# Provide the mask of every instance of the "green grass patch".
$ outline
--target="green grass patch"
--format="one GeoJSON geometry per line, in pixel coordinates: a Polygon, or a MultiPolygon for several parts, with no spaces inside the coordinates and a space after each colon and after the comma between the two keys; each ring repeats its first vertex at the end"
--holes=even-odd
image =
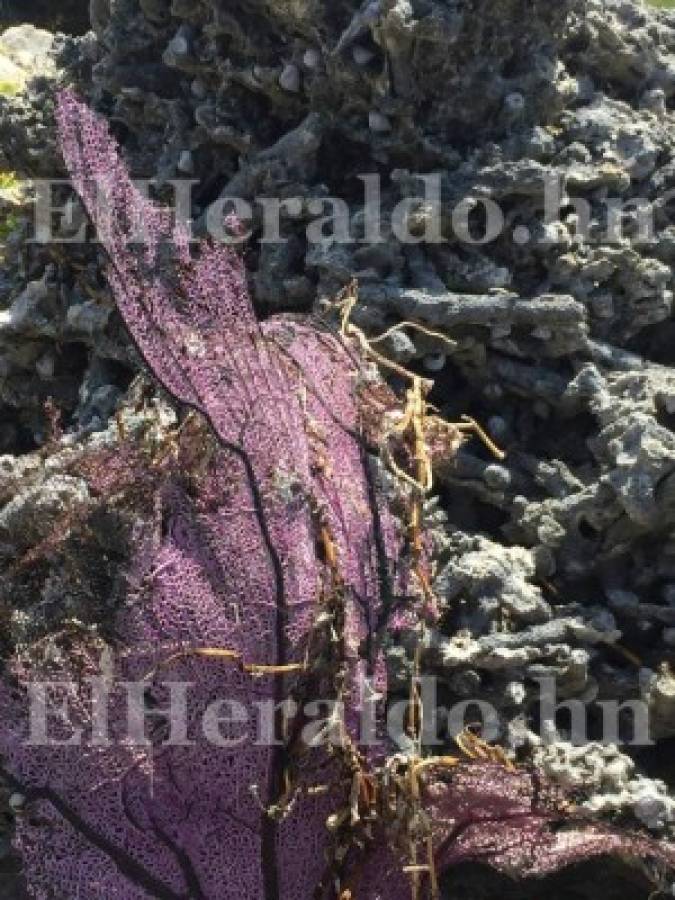
{"type": "Polygon", "coordinates": [[[4,81],[0,80],[0,96],[13,96],[20,92],[22,86],[18,82],[4,81]]]}
{"type": "Polygon", "coordinates": [[[12,212],[3,218],[0,218],[0,242],[6,241],[11,234],[16,230],[19,225],[19,217],[12,212]]]}
{"type": "Polygon", "coordinates": [[[662,8],[671,8],[675,9],[675,0],[648,0],[650,5],[662,8]]]}
{"type": "Polygon", "coordinates": [[[13,190],[20,187],[20,182],[15,173],[11,172],[0,172],[0,190],[13,190]]]}

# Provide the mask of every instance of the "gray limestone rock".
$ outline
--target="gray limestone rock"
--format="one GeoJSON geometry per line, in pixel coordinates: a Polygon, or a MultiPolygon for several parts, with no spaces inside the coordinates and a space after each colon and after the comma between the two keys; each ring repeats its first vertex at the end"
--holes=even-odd
{"type": "MultiPolygon", "coordinates": [[[[441,502],[427,513],[444,628],[430,639],[424,659],[455,699],[486,698],[498,712],[503,735],[515,734],[533,711],[541,679],[555,678],[561,699],[608,702],[641,696],[650,709],[656,742],[675,736],[675,410],[672,192],[675,188],[675,19],[629,0],[446,0],[221,3],[214,0],[93,0],[89,36],[0,35],[0,70],[20,79],[19,89],[0,97],[0,168],[24,179],[61,175],[54,142],[52,93],[57,85],[72,81],[113,124],[134,175],[157,178],[159,197],[171,201],[173,179],[195,179],[190,213],[201,233],[209,223],[209,207],[229,197],[252,203],[252,238],[245,250],[252,290],[261,312],[316,312],[356,275],[361,285],[354,321],[371,336],[408,321],[380,347],[393,359],[436,379],[431,401],[449,420],[476,416],[507,453],[496,462],[474,441],[438,464],[435,475],[441,502]],[[314,243],[307,233],[327,196],[343,201],[350,217],[345,241],[328,228],[314,243]],[[282,243],[260,243],[265,221],[259,196],[283,200],[282,243]],[[362,176],[380,172],[381,231],[373,237],[362,176]],[[499,228],[486,234],[486,212],[499,206],[499,228]]],[[[43,514],[45,524],[82,489],[62,472],[68,452],[87,441],[114,440],[113,416],[139,364],[113,308],[95,245],[29,245],[29,201],[0,196],[0,454],[0,551],[9,557],[43,514]],[[67,443],[48,463],[35,450],[49,438],[43,404],[50,397],[63,413],[67,443]]],[[[673,800],[659,781],[644,777],[627,757],[633,748],[571,747],[563,735],[544,747],[520,728],[521,742],[554,778],[587,788],[589,810],[626,816],[654,830],[667,831],[673,821],[673,800]]],[[[33,635],[38,613],[26,600],[11,619],[16,638],[33,635]]],[[[38,609],[57,621],[54,602],[64,586],[56,573],[42,585],[38,609]]],[[[411,674],[409,647],[395,645],[388,653],[395,686],[411,674]]],[[[67,613],[82,617],[82,599],[68,588],[67,613]]]]}

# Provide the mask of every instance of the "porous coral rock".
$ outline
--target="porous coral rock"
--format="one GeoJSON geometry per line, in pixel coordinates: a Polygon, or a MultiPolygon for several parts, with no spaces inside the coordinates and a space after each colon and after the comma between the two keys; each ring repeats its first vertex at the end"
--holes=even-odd
{"type": "MultiPolygon", "coordinates": [[[[450,521],[438,525],[442,595],[444,566],[460,582],[463,557],[475,558],[477,540],[485,577],[467,577],[459,594],[448,590],[451,634],[430,651],[430,665],[446,670],[452,691],[485,690],[508,725],[537,695],[527,676],[556,673],[565,696],[582,696],[595,684],[605,699],[632,697],[643,680],[652,699],[659,740],[673,733],[669,682],[663,662],[675,662],[672,637],[675,566],[673,483],[672,277],[675,245],[665,198],[674,185],[672,121],[675,32],[672,15],[629,2],[541,3],[305,3],[177,3],[94,3],[98,44],[65,42],[64,53],[72,72],[120,127],[134,172],[166,180],[183,173],[188,153],[197,187],[193,212],[198,220],[211,200],[227,194],[300,196],[301,214],[283,219],[290,245],[250,253],[251,285],[262,309],[308,308],[359,273],[362,301],[355,319],[372,334],[407,317],[443,329],[452,346],[410,330],[391,339],[386,352],[407,363],[444,355],[433,400],[452,418],[467,412],[481,416],[509,454],[497,467],[470,446],[437,473],[450,521]],[[506,209],[506,233],[494,243],[404,246],[385,223],[396,202],[421,194],[416,173],[441,171],[443,220],[465,196],[498,200],[506,209]],[[384,240],[373,248],[354,243],[307,245],[308,203],[328,193],[347,199],[357,236],[363,227],[363,199],[352,176],[377,169],[393,174],[383,182],[384,240]],[[655,204],[655,239],[639,240],[640,217],[627,207],[621,241],[607,238],[607,200],[642,199],[655,204]],[[555,174],[563,214],[553,226],[542,223],[542,178],[555,174]],[[550,612],[551,622],[502,621],[502,590],[511,608],[550,612]],[[577,198],[589,203],[592,240],[579,241],[577,198]],[[298,90],[284,90],[278,81],[291,66],[301,73],[298,90]],[[386,131],[369,127],[374,111],[392,126],[386,131]],[[443,544],[450,528],[466,532],[468,539],[443,544]],[[178,34],[185,53],[165,54],[178,34]],[[609,606],[614,622],[598,613],[609,606]]],[[[40,326],[14,331],[0,357],[2,450],[16,452],[45,439],[42,399],[59,391],[69,428],[100,427],[136,361],[125,346],[91,251],[71,248],[93,266],[74,282],[67,264],[59,262],[53,276],[60,304],[40,326]],[[81,354],[65,372],[55,347],[54,322],[68,330],[70,348],[81,354]]],[[[28,175],[52,169],[50,104],[36,87],[5,102],[0,151],[28,175]]],[[[18,263],[2,275],[2,308],[7,312],[28,286],[44,277],[44,251],[28,248],[28,274],[18,263]]],[[[411,228],[426,224],[423,199],[411,214],[411,228]]]]}

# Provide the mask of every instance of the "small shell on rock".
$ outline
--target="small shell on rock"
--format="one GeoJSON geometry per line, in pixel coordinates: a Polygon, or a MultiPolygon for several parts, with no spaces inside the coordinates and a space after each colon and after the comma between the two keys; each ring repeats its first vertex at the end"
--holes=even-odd
{"type": "Polygon", "coordinates": [[[432,373],[436,373],[440,372],[445,368],[447,361],[447,356],[441,352],[430,354],[424,358],[423,365],[425,370],[432,373]]]}
{"type": "Polygon", "coordinates": [[[296,93],[300,91],[301,79],[300,72],[298,68],[295,64],[292,63],[285,65],[279,78],[279,84],[282,89],[288,92],[296,93]]]}
{"type": "Polygon", "coordinates": [[[178,170],[189,175],[194,172],[194,163],[192,154],[190,150],[183,150],[180,154],[177,166],[178,170]]]}
{"type": "Polygon", "coordinates": [[[509,426],[507,420],[501,416],[496,415],[489,418],[487,423],[488,431],[498,439],[504,438],[509,433],[509,426]]]}
{"type": "Polygon", "coordinates": [[[303,55],[303,64],[307,69],[312,70],[318,69],[322,61],[322,55],[316,48],[308,48],[303,55]]]}
{"type": "Polygon", "coordinates": [[[376,54],[370,49],[361,45],[355,45],[352,50],[352,56],[356,64],[360,66],[365,66],[372,61],[376,54]]]}
{"type": "Polygon", "coordinates": [[[19,793],[13,793],[9,798],[8,803],[9,807],[14,811],[18,811],[25,805],[26,801],[26,797],[19,793]]]}
{"type": "Polygon", "coordinates": [[[190,88],[191,88],[191,94],[198,99],[205,99],[208,94],[208,91],[205,84],[198,79],[192,81],[190,88]]]}
{"type": "Polygon", "coordinates": [[[519,706],[523,704],[526,698],[527,693],[525,685],[519,681],[512,681],[507,684],[504,694],[507,701],[519,706]]]}
{"type": "Polygon", "coordinates": [[[520,92],[512,92],[505,97],[504,102],[504,107],[506,111],[512,114],[519,114],[525,109],[525,98],[520,92]]]}
{"type": "Polygon", "coordinates": [[[168,51],[175,56],[187,56],[189,52],[189,42],[185,34],[178,32],[171,41],[168,47],[168,51]]]}
{"type": "Polygon", "coordinates": [[[505,490],[510,486],[512,479],[511,472],[504,466],[494,464],[486,467],[483,473],[483,478],[490,488],[497,490],[505,490]]]}
{"type": "Polygon", "coordinates": [[[642,96],[641,101],[642,108],[649,110],[658,115],[663,115],[667,109],[665,93],[662,88],[657,88],[645,92],[642,96]]]}
{"type": "Polygon", "coordinates": [[[35,365],[36,370],[41,379],[50,379],[54,376],[55,366],[55,359],[53,354],[47,352],[39,358],[35,365]]]}
{"type": "Polygon", "coordinates": [[[665,644],[670,647],[675,647],[675,628],[668,628],[663,630],[663,639],[665,644]]]}
{"type": "Polygon", "coordinates": [[[393,129],[391,123],[388,117],[382,113],[376,110],[371,110],[368,119],[370,130],[377,133],[384,133],[389,132],[393,129]]]}

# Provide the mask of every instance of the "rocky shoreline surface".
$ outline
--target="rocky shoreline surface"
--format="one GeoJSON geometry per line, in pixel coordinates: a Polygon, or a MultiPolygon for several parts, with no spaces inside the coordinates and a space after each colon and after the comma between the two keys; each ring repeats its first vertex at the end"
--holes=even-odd
{"type": "MultiPolygon", "coordinates": [[[[113,547],[105,573],[61,569],[58,556],[33,579],[16,573],[10,563],[47,537],[70,504],[87,501],[87,482],[68,472],[74,456],[90,444],[115,446],[122,414],[128,432],[168,429],[177,415],[141,369],[102,275],[103,253],[95,244],[31,242],[38,181],[66,177],[55,146],[54,91],[73,84],[113,123],[135,177],[155,179],[159,196],[169,198],[176,179],[194,180],[191,214],[199,231],[211,205],[235,196],[251,204],[253,237],[245,251],[254,301],[261,316],[286,310],[309,316],[355,276],[361,289],[353,321],[373,336],[408,320],[445,336],[398,330],[382,347],[387,356],[436,379],[432,400],[451,421],[466,413],[482,422],[507,455],[498,463],[471,443],[437,472],[439,498],[432,520],[437,593],[444,605],[444,633],[427,648],[425,663],[454,701],[481,697],[500,713],[500,744],[535,761],[554,781],[580,787],[580,802],[590,810],[671,838],[675,828],[675,474],[675,339],[673,268],[675,261],[675,15],[625,0],[452,0],[375,0],[369,3],[254,0],[224,4],[213,0],[98,0],[91,5],[92,32],[73,36],[18,25],[0,34],[0,612],[3,651],[26,644],[71,619],[92,623],[113,595],[125,549],[115,547],[111,521],[101,518],[95,543],[113,547]],[[393,209],[408,199],[412,236],[424,233],[431,216],[418,176],[437,175],[442,228],[468,198],[471,241],[405,242],[391,226],[393,209]],[[589,704],[588,744],[572,747],[563,720],[552,743],[535,726],[539,684],[553,677],[560,698],[589,704]],[[653,745],[630,747],[631,715],[621,718],[619,748],[598,743],[599,703],[641,700],[650,710],[653,745]],[[307,229],[326,197],[339,198],[349,211],[353,241],[307,241],[307,229]],[[298,213],[282,217],[285,243],[260,243],[259,196],[298,200],[298,213]],[[363,239],[367,216],[361,175],[379,174],[383,233],[376,244],[363,239]],[[482,217],[470,217],[489,202],[503,211],[503,228],[493,241],[481,241],[482,217]],[[557,186],[557,218],[546,222],[546,185],[557,186]],[[153,398],[141,411],[129,401],[141,391],[153,398]],[[61,425],[56,437],[48,410],[57,408],[61,425]],[[653,229],[644,234],[646,209],[653,229]]],[[[393,647],[388,660],[395,683],[409,677],[406,647],[393,647]]]]}

